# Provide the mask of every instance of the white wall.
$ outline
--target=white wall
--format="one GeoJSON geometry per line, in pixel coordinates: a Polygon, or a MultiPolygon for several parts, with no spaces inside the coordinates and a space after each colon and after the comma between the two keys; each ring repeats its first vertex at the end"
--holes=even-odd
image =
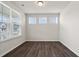
{"type": "MultiPolygon", "coordinates": [[[[78,37],[79,33],[79,27],[78,29],[79,25],[78,27],[79,23],[79,2],[72,2],[69,6],[62,11],[60,15],[60,41],[75,53],[78,55],[79,55],[79,35],[78,37]]],[[[15,9],[19,12],[21,13],[22,19],[22,36],[18,37],[14,39],[13,39],[0,43],[0,56],[2,56],[7,53],[13,49],[27,40],[28,41],[29,41],[32,39],[28,40],[30,37],[29,35],[30,35],[29,31],[30,31],[28,27],[28,23],[25,21],[25,16],[24,18],[25,15],[21,12],[19,8],[18,8],[13,5],[11,4],[13,3],[7,2],[3,2],[15,9]],[[27,27],[27,32],[26,30],[27,27]],[[26,24],[24,23],[26,22],[26,24]],[[27,37],[28,39],[26,39],[27,37]]]]}
{"type": "Polygon", "coordinates": [[[61,15],[60,18],[60,41],[70,49],[79,56],[79,2],[78,1],[76,2],[71,2],[71,4],[62,11],[60,15],[61,15]]]}
{"type": "Polygon", "coordinates": [[[58,41],[58,31],[59,29],[58,26],[59,28],[58,24],[54,23],[51,23],[50,25],[49,18],[48,17],[52,16],[50,17],[55,16],[59,17],[59,14],[43,14],[39,13],[41,14],[37,13],[35,14],[30,14],[26,15],[27,19],[26,17],[27,23],[27,29],[28,33],[26,34],[28,34],[28,38],[27,41],[58,41]],[[36,24],[33,25],[29,24],[29,20],[28,17],[31,16],[38,18],[35,20],[37,21],[36,24]],[[39,24],[39,17],[47,17],[47,24],[39,24]]]}
{"type": "Polygon", "coordinates": [[[22,17],[21,16],[22,26],[22,36],[9,40],[2,42],[0,42],[0,56],[2,56],[12,50],[19,45],[26,41],[26,37],[25,28],[26,30],[25,25],[25,15],[21,12],[19,8],[15,7],[11,2],[2,2],[8,5],[12,8],[18,11],[19,13],[20,11],[20,13],[22,17]]]}

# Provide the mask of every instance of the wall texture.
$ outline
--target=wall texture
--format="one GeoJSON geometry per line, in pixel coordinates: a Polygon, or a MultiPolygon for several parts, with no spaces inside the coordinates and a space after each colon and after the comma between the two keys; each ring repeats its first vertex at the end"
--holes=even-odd
{"type": "Polygon", "coordinates": [[[79,56],[79,2],[78,1],[76,2],[71,2],[71,4],[62,11],[60,17],[60,41],[70,49],[79,56]]]}
{"type": "MultiPolygon", "coordinates": [[[[59,33],[60,37],[60,41],[75,53],[79,56],[79,2],[72,2],[69,6],[64,9],[60,14],[60,35],[59,33]]],[[[42,35],[36,35],[36,34],[38,31],[34,33],[31,32],[32,28],[31,30],[27,22],[29,21],[25,21],[25,16],[21,11],[20,9],[16,7],[10,2],[3,2],[13,8],[19,12],[20,12],[20,13],[22,17],[21,21],[22,19],[22,36],[16,38],[6,41],[0,43],[0,56],[2,56],[13,49],[27,40],[28,41],[32,41],[33,37],[35,42],[37,39],[38,42],[39,40],[38,38],[38,41],[37,38],[41,36],[42,39],[43,38],[42,35]],[[30,35],[31,33],[31,37],[30,35]]],[[[46,35],[43,40],[44,41],[48,41],[46,40],[50,41],[50,40],[53,41],[58,41],[58,37],[53,40],[52,39],[52,38],[49,40],[47,39],[50,39],[46,37],[49,36],[50,38],[50,36],[52,33],[49,35],[43,34],[46,35]]],[[[51,25],[49,28],[51,29],[51,25]]],[[[35,26],[37,27],[40,25],[35,26]]],[[[52,32],[52,30],[49,31],[52,32]]],[[[58,28],[57,31],[59,30],[58,28]]],[[[43,39],[40,40],[41,41],[43,39]]]]}
{"type": "Polygon", "coordinates": [[[50,19],[48,17],[53,17],[51,16],[55,17],[55,16],[59,17],[59,15],[57,14],[41,14],[35,13],[37,14],[29,14],[25,16],[27,16],[26,21],[27,19],[27,31],[30,32],[26,34],[28,34],[28,38],[27,41],[58,41],[59,25],[58,27],[59,23],[58,24],[54,23],[50,23],[49,21],[50,19]],[[34,25],[30,24],[29,25],[29,21],[28,17],[30,16],[38,18],[36,20],[36,24],[32,24],[34,25]],[[47,17],[47,23],[48,24],[39,24],[39,17],[47,17]]]}
{"type": "Polygon", "coordinates": [[[12,8],[18,11],[19,13],[20,11],[21,16],[22,28],[22,36],[15,38],[13,38],[13,39],[2,42],[0,42],[0,56],[2,56],[10,51],[19,45],[26,41],[26,37],[25,34],[26,36],[25,29],[26,29],[25,26],[25,15],[21,12],[19,8],[15,7],[11,2],[2,2],[4,3],[11,7],[12,8]]]}

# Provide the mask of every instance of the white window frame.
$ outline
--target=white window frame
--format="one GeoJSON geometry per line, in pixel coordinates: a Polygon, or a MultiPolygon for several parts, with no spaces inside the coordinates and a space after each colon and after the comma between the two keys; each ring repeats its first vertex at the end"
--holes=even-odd
{"type": "Polygon", "coordinates": [[[47,17],[39,17],[39,24],[47,24],[47,17]],[[43,22],[44,20],[45,22],[46,23],[43,22]]]}
{"type": "MultiPolygon", "coordinates": [[[[13,11],[18,14],[18,15],[20,18],[19,20],[20,22],[19,21],[20,24],[21,25],[21,17],[20,13],[18,12],[14,9],[8,6],[2,2],[0,2],[0,4],[10,9],[10,22],[12,22],[12,11],[13,11]]],[[[8,39],[1,40],[0,38],[0,42],[2,42],[8,40],[21,36],[22,32],[21,34],[21,26],[20,26],[20,32],[19,34],[15,36],[14,34],[13,36],[11,30],[12,32],[12,24],[10,24],[10,26],[11,28],[9,32],[10,32],[10,37],[6,38],[8,39]]]]}
{"type": "Polygon", "coordinates": [[[36,17],[31,16],[27,17],[29,18],[29,22],[30,26],[32,24],[33,25],[36,24],[36,17]],[[30,17],[35,18],[33,19],[32,20],[32,21],[31,21],[30,17]],[[32,23],[32,22],[34,19],[34,22],[35,23],[32,23]]]}

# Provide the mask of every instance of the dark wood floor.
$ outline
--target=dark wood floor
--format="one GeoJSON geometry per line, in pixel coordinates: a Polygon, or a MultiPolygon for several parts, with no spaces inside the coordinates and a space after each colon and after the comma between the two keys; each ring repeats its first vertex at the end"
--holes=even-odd
{"type": "Polygon", "coordinates": [[[3,57],[78,57],[76,55],[67,48],[62,44],[59,42],[26,42],[24,43],[15,49],[10,52],[3,57]]]}

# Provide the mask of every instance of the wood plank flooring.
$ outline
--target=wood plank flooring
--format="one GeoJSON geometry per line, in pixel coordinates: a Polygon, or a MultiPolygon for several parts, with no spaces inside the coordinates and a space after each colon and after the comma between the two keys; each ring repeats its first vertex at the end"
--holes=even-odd
{"type": "Polygon", "coordinates": [[[30,41],[26,42],[16,48],[7,54],[2,57],[77,57],[77,55],[76,55],[67,48],[65,46],[59,42],[44,42],[46,41],[42,42],[33,42],[31,41],[29,42],[30,41]]]}

